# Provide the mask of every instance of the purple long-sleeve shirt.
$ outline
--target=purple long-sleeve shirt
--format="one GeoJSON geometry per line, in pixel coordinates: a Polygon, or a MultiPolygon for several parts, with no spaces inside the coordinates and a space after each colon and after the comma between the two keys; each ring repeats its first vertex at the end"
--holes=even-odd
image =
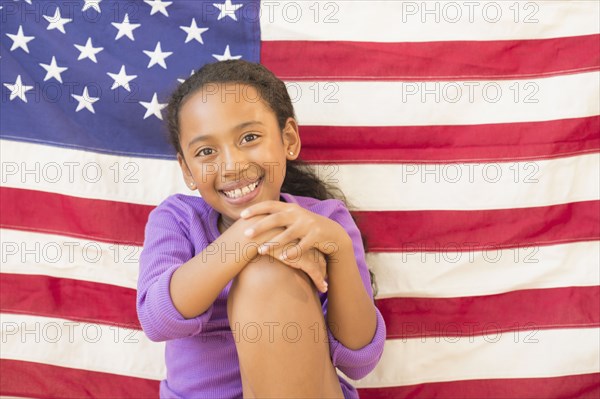
{"type": "MultiPolygon", "coordinates": [[[[219,214],[200,197],[176,194],[169,197],[151,212],[146,226],[144,247],[140,255],[140,270],[137,295],[137,312],[144,332],[152,341],[166,341],[166,354],[167,378],[160,383],[160,398],[242,398],[242,384],[234,338],[227,316],[227,297],[231,284],[231,280],[210,307],[203,313],[191,319],[185,319],[173,305],[169,289],[171,276],[177,268],[201,252],[220,235],[217,224],[219,214]]],[[[373,370],[382,355],[386,334],[386,328],[380,312],[376,309],[377,325],[375,335],[369,344],[358,350],[349,349],[339,342],[328,329],[330,352],[333,365],[351,379],[361,379],[373,370]]],[[[290,203],[296,203],[308,210],[336,221],[345,228],[352,240],[357,263],[362,281],[371,298],[372,290],[360,233],[349,212],[341,200],[331,199],[322,201],[313,198],[281,193],[281,200],[290,203]]],[[[356,389],[344,378],[338,377],[345,398],[359,398],[356,389]]],[[[327,318],[327,293],[319,293],[324,315],[327,318]]]]}

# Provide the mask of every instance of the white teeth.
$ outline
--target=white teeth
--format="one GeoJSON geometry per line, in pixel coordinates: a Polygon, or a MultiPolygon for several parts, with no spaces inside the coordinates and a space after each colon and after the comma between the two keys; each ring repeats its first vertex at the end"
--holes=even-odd
{"type": "Polygon", "coordinates": [[[243,196],[253,191],[258,185],[260,181],[251,184],[247,186],[240,189],[236,189],[231,191],[224,191],[225,195],[230,198],[238,198],[243,196]]]}

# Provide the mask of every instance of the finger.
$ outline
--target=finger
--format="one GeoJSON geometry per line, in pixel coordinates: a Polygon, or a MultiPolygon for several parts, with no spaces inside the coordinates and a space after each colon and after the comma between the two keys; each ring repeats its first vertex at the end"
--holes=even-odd
{"type": "Polygon", "coordinates": [[[277,213],[271,214],[252,224],[244,231],[244,235],[250,238],[258,235],[264,232],[275,228],[280,227],[284,228],[291,224],[288,216],[284,213],[279,212],[277,213]]]}
{"type": "Polygon", "coordinates": [[[240,214],[240,218],[248,218],[260,214],[264,214],[273,213],[279,211],[287,205],[287,203],[279,201],[267,200],[251,206],[243,210],[240,214]]]}
{"type": "Polygon", "coordinates": [[[319,291],[323,292],[327,292],[328,286],[327,282],[326,282],[322,273],[319,267],[315,267],[315,263],[311,263],[311,266],[308,267],[308,270],[304,270],[309,276],[319,291]]]}
{"type": "Polygon", "coordinates": [[[282,261],[285,265],[304,271],[309,277],[317,289],[322,292],[326,292],[328,288],[328,285],[326,281],[320,265],[311,260],[306,256],[295,261],[291,261],[288,259],[282,261]]]}
{"type": "Polygon", "coordinates": [[[311,261],[316,264],[316,260],[310,258],[308,254],[303,252],[299,249],[297,239],[284,245],[281,249],[281,253],[278,259],[284,261],[291,263],[295,263],[301,261],[301,260],[306,261],[311,261]]]}
{"type": "Polygon", "coordinates": [[[324,255],[312,247],[311,250],[302,257],[298,262],[300,268],[306,271],[313,280],[315,285],[319,291],[326,292],[328,287],[326,261],[324,255]],[[311,270],[314,270],[311,275],[311,270]]]}
{"type": "MultiPolygon", "coordinates": [[[[317,243],[315,241],[313,244],[311,237],[308,235],[304,235],[299,241],[297,245],[296,246],[301,253],[307,253],[314,249],[315,251],[319,252],[318,248],[316,247],[317,243]]],[[[313,254],[313,259],[313,260],[317,260],[314,257],[317,254],[313,254]]],[[[297,234],[297,236],[301,235],[302,234],[297,234]]]]}
{"type": "Polygon", "coordinates": [[[319,251],[317,251],[319,255],[319,259],[318,261],[321,272],[323,276],[323,278],[326,282],[328,280],[327,265],[326,259],[324,255],[319,251]]]}
{"type": "Polygon", "coordinates": [[[327,264],[326,259],[324,254],[315,248],[314,247],[309,250],[309,254],[308,255],[309,259],[317,264],[325,281],[327,281],[328,277],[327,270],[327,264]]]}
{"type": "Polygon", "coordinates": [[[302,269],[302,270],[306,269],[309,265],[304,259],[300,258],[292,258],[294,259],[286,258],[281,258],[281,254],[283,253],[283,248],[278,248],[273,251],[273,257],[283,263],[290,267],[292,267],[296,269],[302,269]]]}
{"type": "MultiPolygon", "coordinates": [[[[291,229],[286,229],[281,233],[266,242],[258,248],[258,253],[262,254],[267,251],[271,248],[281,248],[279,255],[280,260],[282,260],[286,257],[281,258],[281,255],[287,255],[287,251],[289,250],[289,247],[295,247],[299,238],[295,232],[291,229]]],[[[302,252],[298,250],[300,257],[302,252]]],[[[293,255],[294,251],[289,254],[293,255]]]]}
{"type": "MultiPolygon", "coordinates": [[[[261,245],[261,241],[258,242],[257,253],[260,255],[267,255],[281,261],[285,260],[281,256],[288,248],[296,244],[298,240],[293,240],[285,244],[282,243],[277,237],[273,237],[267,241],[263,241],[261,245]]],[[[292,255],[295,253],[292,249],[292,255]]]]}

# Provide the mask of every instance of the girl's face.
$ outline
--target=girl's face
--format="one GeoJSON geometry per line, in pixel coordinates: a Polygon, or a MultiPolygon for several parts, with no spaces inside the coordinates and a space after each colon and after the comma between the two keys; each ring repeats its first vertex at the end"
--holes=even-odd
{"type": "Polygon", "coordinates": [[[267,200],[279,200],[280,191],[285,175],[286,159],[296,159],[300,150],[300,142],[297,125],[293,118],[289,118],[282,133],[279,128],[275,114],[260,97],[257,90],[247,85],[231,83],[206,85],[202,90],[189,96],[179,110],[180,140],[183,156],[177,155],[188,188],[193,181],[192,189],[197,187],[204,200],[222,216],[222,230],[226,229],[238,218],[241,211],[253,204],[267,200]]]}

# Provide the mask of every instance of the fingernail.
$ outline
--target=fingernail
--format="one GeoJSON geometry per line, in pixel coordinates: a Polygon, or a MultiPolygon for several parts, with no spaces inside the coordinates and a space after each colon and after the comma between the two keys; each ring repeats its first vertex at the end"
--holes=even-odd
{"type": "Polygon", "coordinates": [[[279,257],[279,259],[283,261],[284,260],[287,258],[286,255],[287,254],[281,254],[279,257]]]}
{"type": "Polygon", "coordinates": [[[248,216],[249,215],[249,211],[245,210],[241,212],[240,217],[242,217],[243,218],[248,216]]]}
{"type": "Polygon", "coordinates": [[[262,254],[266,251],[267,247],[263,245],[264,246],[259,247],[258,251],[261,255],[262,254]]]}
{"type": "Polygon", "coordinates": [[[245,230],[244,234],[249,237],[253,235],[254,231],[252,228],[248,228],[250,229],[245,230]]]}
{"type": "Polygon", "coordinates": [[[327,282],[323,282],[324,290],[325,293],[328,289],[328,284],[327,282]]]}

